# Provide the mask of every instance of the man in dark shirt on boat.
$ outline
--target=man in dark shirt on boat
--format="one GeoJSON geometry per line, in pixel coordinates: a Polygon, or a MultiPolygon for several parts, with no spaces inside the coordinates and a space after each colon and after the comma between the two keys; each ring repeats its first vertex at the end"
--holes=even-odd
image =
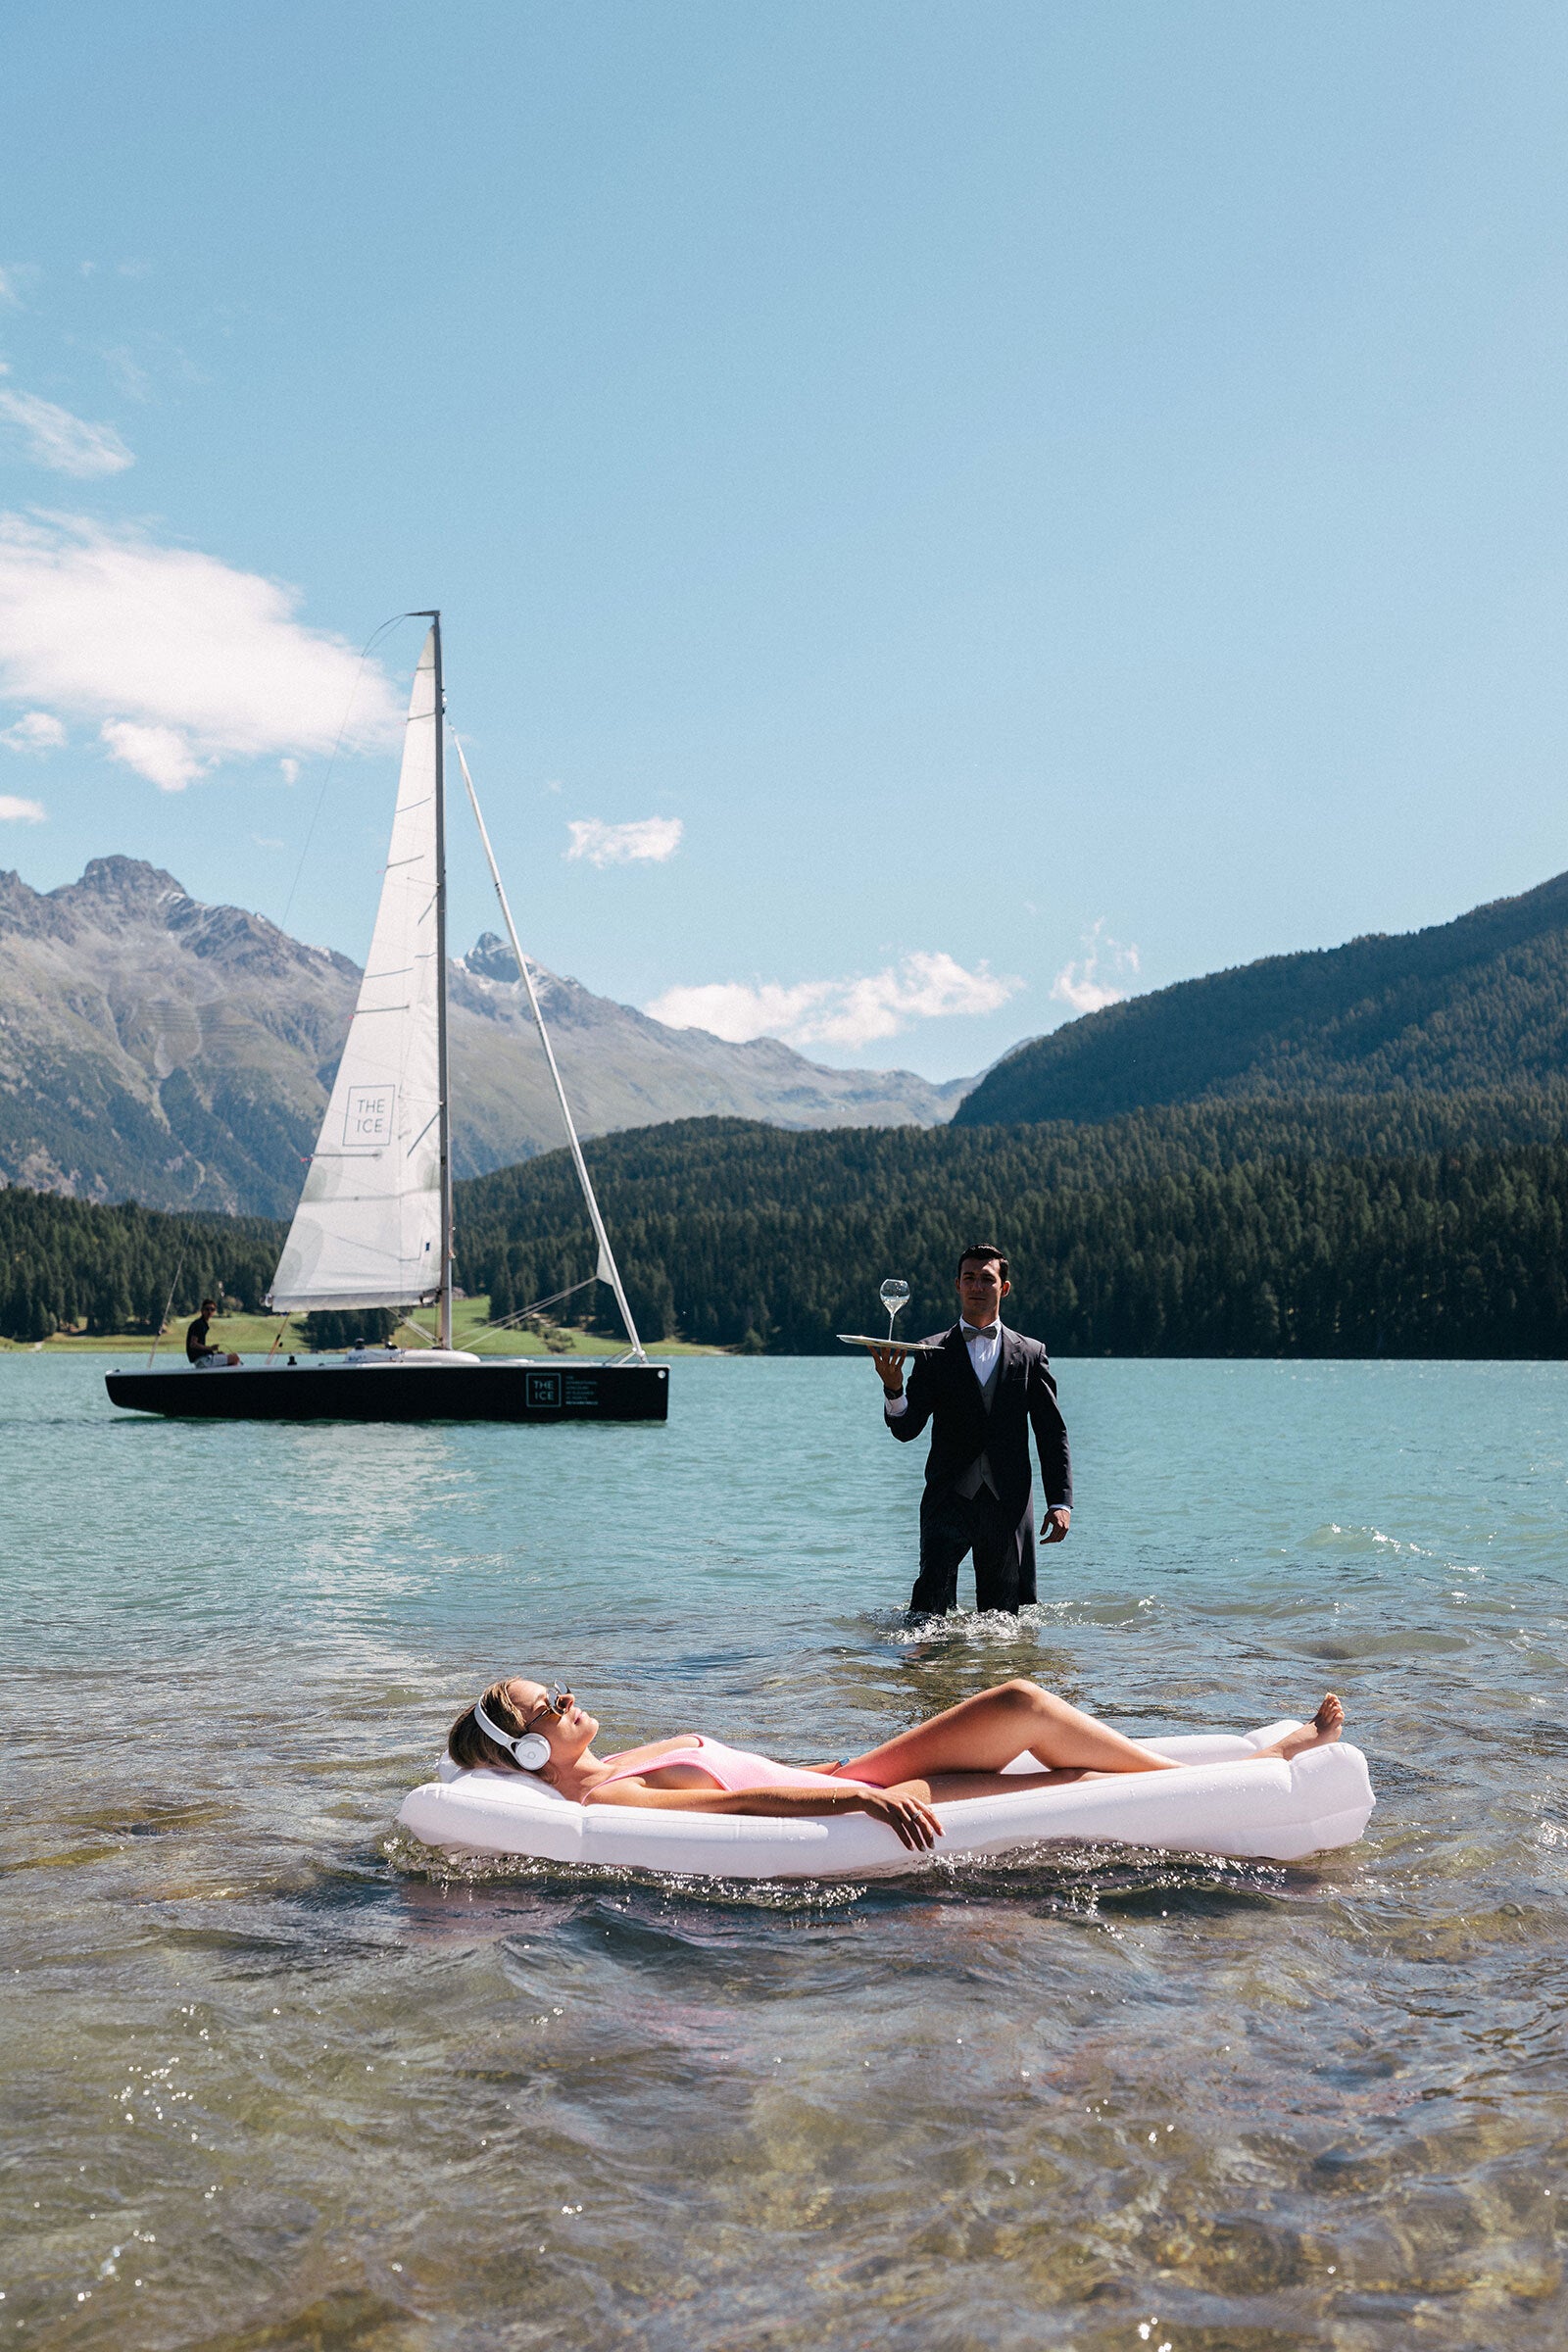
{"type": "Polygon", "coordinates": [[[202,1300],[201,1312],[188,1326],[185,1345],[187,1357],[191,1364],[225,1363],[229,1366],[237,1366],[241,1360],[239,1356],[209,1343],[209,1319],[217,1313],[217,1302],[211,1298],[202,1300]]]}
{"type": "Polygon", "coordinates": [[[973,1553],[977,1609],[1012,1613],[1037,1598],[1035,1526],[1029,1443],[1032,1428],[1045,1485],[1047,1544],[1066,1540],[1071,1520],[1072,1486],[1068,1442],[1045,1347],[1003,1326],[1001,1304],[1010,1290],[1007,1261],[994,1245],[981,1244],[964,1250],[956,1277],[961,1318],[928,1352],[915,1352],[907,1396],[904,1393],[904,1351],[894,1343],[871,1351],[884,1388],[886,1424],[893,1436],[907,1443],[931,1424],[932,1439],[920,1510],[920,1565],[909,1605],[914,1614],[945,1613],[956,1607],[957,1571],[966,1553],[973,1553]]]}

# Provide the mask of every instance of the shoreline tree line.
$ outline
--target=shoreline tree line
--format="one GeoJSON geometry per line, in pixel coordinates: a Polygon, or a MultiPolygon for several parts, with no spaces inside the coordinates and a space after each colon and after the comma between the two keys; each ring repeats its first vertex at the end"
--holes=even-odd
{"type": "MultiPolygon", "coordinates": [[[[903,1274],[913,1293],[899,1327],[909,1338],[951,1323],[956,1253],[973,1238],[997,1239],[1013,1261],[1008,1318],[1063,1354],[1568,1355],[1568,1093],[1552,1087],[1510,1095],[1198,1106],[1137,1112],[1095,1126],[782,1131],[736,1120],[688,1122],[600,1140],[591,1148],[595,1181],[643,1334],[771,1352],[837,1352],[837,1331],[879,1329],[876,1290],[884,1274],[903,1274]]],[[[469,1287],[490,1292],[493,1312],[515,1310],[591,1273],[593,1252],[565,1154],[551,1154],[464,1187],[463,1258],[469,1287]]],[[[615,1331],[608,1291],[586,1292],[598,1330],[615,1331]]]]}
{"type": "MultiPolygon", "coordinates": [[[[908,1338],[951,1322],[953,1266],[965,1242],[994,1238],[1011,1254],[1014,1288],[1007,1317],[1062,1354],[1568,1356],[1568,1086],[1554,1085],[1445,1097],[1404,1095],[1197,1105],[1136,1112],[1093,1125],[790,1132],[736,1119],[691,1120],[597,1139],[585,1148],[643,1337],[676,1338],[756,1352],[837,1353],[836,1332],[880,1328],[876,1287],[887,1273],[906,1276],[913,1294],[899,1328],[908,1338]]],[[[154,1329],[172,1289],[174,1317],[211,1295],[257,1313],[286,1230],[274,1220],[201,1216],[88,1203],[16,1188],[0,1191],[0,1334],[26,1342],[73,1324],[100,1333],[154,1329]]],[[[468,1181],[457,1189],[458,1279],[500,1318],[591,1277],[596,1255],[568,1157],[563,1151],[468,1181]]],[[[611,1339],[618,1330],[609,1289],[589,1283],[562,1311],[611,1339]]]]}

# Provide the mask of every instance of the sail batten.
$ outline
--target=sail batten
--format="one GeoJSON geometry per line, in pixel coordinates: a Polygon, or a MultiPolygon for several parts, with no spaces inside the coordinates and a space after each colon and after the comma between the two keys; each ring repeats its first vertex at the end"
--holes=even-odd
{"type": "Polygon", "coordinates": [[[375,926],[358,1002],[304,1189],[268,1300],[276,1311],[409,1305],[436,1300],[442,1287],[441,1075],[439,979],[436,652],[433,626],[421,654],[410,703],[398,795],[375,926]],[[388,981],[404,987],[402,1000],[381,1002],[388,981]]]}

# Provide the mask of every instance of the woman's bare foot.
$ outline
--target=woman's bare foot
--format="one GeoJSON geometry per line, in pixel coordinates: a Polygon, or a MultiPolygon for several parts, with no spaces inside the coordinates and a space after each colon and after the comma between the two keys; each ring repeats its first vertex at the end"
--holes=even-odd
{"type": "Polygon", "coordinates": [[[1345,1711],[1339,1696],[1331,1692],[1325,1696],[1311,1723],[1255,1751],[1258,1756],[1277,1756],[1289,1761],[1311,1748],[1338,1740],[1344,1729],[1345,1711]]]}

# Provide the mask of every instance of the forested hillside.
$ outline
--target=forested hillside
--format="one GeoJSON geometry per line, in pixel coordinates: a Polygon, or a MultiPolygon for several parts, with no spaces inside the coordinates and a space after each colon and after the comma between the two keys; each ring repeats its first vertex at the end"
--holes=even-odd
{"type": "Polygon", "coordinates": [[[992,1068],[955,1113],[958,1125],[1105,1118],[1140,1107],[1229,1098],[1287,1098],[1325,1093],[1457,1092],[1553,1080],[1568,1074],[1568,874],[1415,934],[1360,938],[1335,950],[1278,956],[1183,983],[1102,1009],[1016,1048],[992,1068]]]}
{"type": "MultiPolygon", "coordinates": [[[[751,1121],[696,1120],[595,1141],[586,1148],[643,1335],[783,1352],[836,1352],[835,1332],[879,1328],[876,1287],[891,1272],[912,1283],[906,1337],[947,1325],[957,1251],[972,1239],[995,1239],[1011,1254],[1015,1292],[1008,1318],[1064,1353],[1568,1355],[1568,1084],[1454,1097],[1325,1098],[1299,1104],[1235,1103],[1146,1111],[1095,1126],[788,1133],[751,1121]]],[[[0,1189],[0,1333],[28,1340],[83,1318],[95,1332],[153,1326],[173,1287],[176,1315],[209,1292],[254,1310],[271,1277],[284,1228],[273,1223],[98,1206],[0,1189]]],[[[592,1276],[595,1251],[568,1157],[560,1152],[458,1187],[459,1280],[506,1315],[592,1276]]],[[[616,1330],[609,1290],[589,1284],[571,1303],[608,1335],[616,1330]]]]}
{"type": "MultiPolygon", "coordinates": [[[[1568,1087],[1440,1100],[1335,1098],[1293,1106],[1228,1105],[1142,1113],[1097,1127],[786,1134],[735,1120],[691,1122],[596,1142],[589,1154],[634,1308],[646,1334],[778,1351],[832,1351],[837,1331],[877,1329],[876,1287],[885,1274],[903,1274],[914,1292],[901,1328],[910,1337],[950,1322],[956,1253],[971,1239],[997,1239],[1014,1261],[1009,1318],[1065,1353],[1568,1354],[1568,1087]]],[[[497,1312],[523,1306],[592,1273],[593,1248],[564,1153],[472,1181],[460,1192],[460,1256],[466,1287],[489,1290],[497,1312]]]]}
{"type": "Polygon", "coordinates": [[[220,1296],[248,1312],[258,1309],[275,1267],[285,1228],[270,1219],[155,1212],[130,1203],[109,1208],[12,1186],[0,1189],[0,1336],[23,1341],[46,1340],[60,1327],[84,1323],[89,1333],[154,1331],[172,1291],[173,1313],[193,1311],[204,1296],[220,1296]]]}

